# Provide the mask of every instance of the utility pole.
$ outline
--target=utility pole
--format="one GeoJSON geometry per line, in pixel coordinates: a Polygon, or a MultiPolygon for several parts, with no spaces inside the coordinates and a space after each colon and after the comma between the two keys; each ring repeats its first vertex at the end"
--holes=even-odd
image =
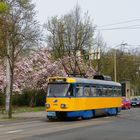
{"type": "Polygon", "coordinates": [[[116,74],[116,49],[114,49],[114,81],[116,82],[117,81],[116,74]]]}
{"type": "MultiPolygon", "coordinates": [[[[115,47],[114,52],[114,81],[117,82],[117,52],[115,47]]],[[[120,46],[124,46],[129,45],[127,43],[123,43],[116,46],[116,47],[120,46]]]]}

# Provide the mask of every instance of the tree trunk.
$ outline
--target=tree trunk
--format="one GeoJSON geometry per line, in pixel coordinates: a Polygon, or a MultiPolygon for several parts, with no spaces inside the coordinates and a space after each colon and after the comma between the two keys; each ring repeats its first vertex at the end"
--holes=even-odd
{"type": "Polygon", "coordinates": [[[6,72],[6,87],[5,91],[6,99],[5,105],[6,111],[8,115],[8,118],[12,118],[12,98],[13,84],[13,66],[14,66],[12,61],[11,60],[10,53],[11,55],[11,49],[9,45],[9,41],[7,41],[7,54],[5,58],[6,72]]]}
{"type": "Polygon", "coordinates": [[[11,88],[12,84],[12,75],[9,59],[7,55],[6,58],[6,87],[5,91],[6,97],[6,103],[5,101],[6,105],[5,103],[6,111],[7,113],[9,118],[12,118],[12,114],[11,103],[11,99],[12,91],[11,93],[12,86],[11,88]]]}

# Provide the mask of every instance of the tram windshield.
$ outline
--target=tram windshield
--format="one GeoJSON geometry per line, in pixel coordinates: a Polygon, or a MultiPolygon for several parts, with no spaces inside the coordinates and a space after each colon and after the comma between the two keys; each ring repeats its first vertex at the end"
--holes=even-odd
{"type": "Polygon", "coordinates": [[[60,83],[62,84],[49,84],[48,87],[47,96],[50,97],[59,97],[66,96],[68,92],[70,85],[71,84],[64,84],[60,83]]]}

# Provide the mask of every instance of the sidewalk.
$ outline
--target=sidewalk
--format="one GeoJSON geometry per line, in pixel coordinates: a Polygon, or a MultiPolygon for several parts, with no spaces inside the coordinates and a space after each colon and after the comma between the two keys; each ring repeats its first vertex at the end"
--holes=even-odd
{"type": "Polygon", "coordinates": [[[7,116],[6,114],[0,114],[0,122],[12,121],[15,120],[13,121],[20,120],[32,120],[41,119],[45,119],[46,117],[46,112],[44,111],[41,111],[37,112],[31,112],[17,113],[13,113],[12,115],[12,119],[7,119],[6,120],[7,116]]]}

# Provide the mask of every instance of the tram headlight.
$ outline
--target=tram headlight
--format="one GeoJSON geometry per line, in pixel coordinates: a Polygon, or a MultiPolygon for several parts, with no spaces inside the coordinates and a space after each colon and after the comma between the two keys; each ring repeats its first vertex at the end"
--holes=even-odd
{"type": "Polygon", "coordinates": [[[66,108],[66,104],[61,104],[60,107],[62,108],[66,108]]]}
{"type": "Polygon", "coordinates": [[[50,104],[46,104],[46,108],[50,108],[50,104]]]}

